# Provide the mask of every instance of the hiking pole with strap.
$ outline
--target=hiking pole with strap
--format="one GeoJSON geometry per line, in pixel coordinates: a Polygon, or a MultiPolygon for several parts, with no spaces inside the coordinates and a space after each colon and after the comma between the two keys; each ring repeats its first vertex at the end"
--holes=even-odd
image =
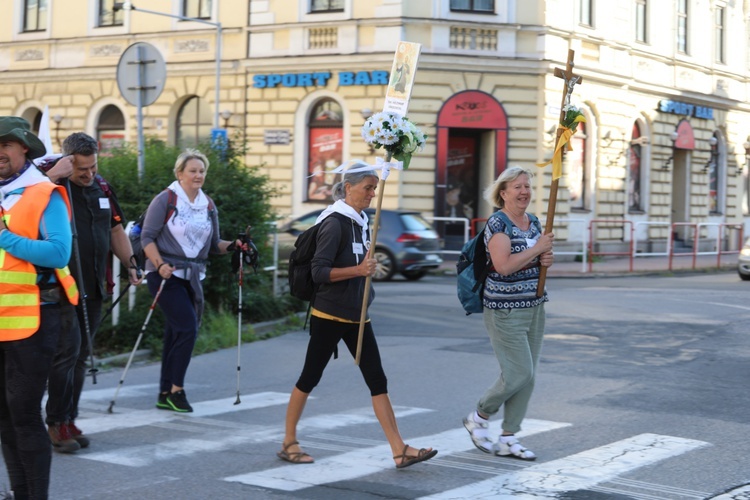
{"type": "Polygon", "coordinates": [[[92,383],[97,384],[96,375],[98,370],[95,365],[93,350],[93,340],[88,313],[87,302],[88,298],[84,284],[83,274],[75,216],[73,200],[69,179],[65,177],[65,187],[68,194],[71,212],[71,219],[72,239],[74,247],[74,251],[79,278],[77,283],[80,295],[84,321],[85,332],[88,340],[90,360],[91,365],[89,372],[92,376],[92,383]]]}
{"type": "Polygon", "coordinates": [[[148,324],[164,286],[167,280],[162,279],[162,281],[156,293],[145,320],[140,331],[133,349],[129,357],[117,387],[113,398],[108,409],[108,413],[113,413],[113,408],[120,389],[124,383],[125,377],[134,357],[148,324]]]}
{"type": "MultiPolygon", "coordinates": [[[[241,245],[239,248],[239,259],[238,282],[238,323],[237,346],[237,383],[236,400],[233,405],[237,405],[241,403],[240,396],[240,383],[241,361],[241,343],[242,321],[242,302],[243,268],[244,252],[241,245]]],[[[245,234],[240,233],[239,236],[240,241],[245,242],[245,234]]]]}
{"type": "Polygon", "coordinates": [[[238,343],[237,352],[237,398],[234,404],[236,405],[241,403],[240,396],[241,349],[242,317],[242,289],[244,273],[244,268],[245,260],[257,273],[258,259],[258,254],[257,249],[252,241],[252,237],[250,231],[252,226],[247,226],[245,233],[239,233],[238,238],[242,244],[247,244],[249,252],[245,253],[241,245],[239,248],[238,271],[238,334],[237,339],[238,343]]]}

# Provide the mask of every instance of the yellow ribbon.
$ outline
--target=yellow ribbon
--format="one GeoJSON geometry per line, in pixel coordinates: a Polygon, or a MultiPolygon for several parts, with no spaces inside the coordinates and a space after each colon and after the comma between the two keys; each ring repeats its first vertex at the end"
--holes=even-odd
{"type": "MultiPolygon", "coordinates": [[[[552,177],[553,181],[562,177],[562,169],[563,149],[566,144],[568,144],[568,148],[571,152],[573,149],[569,143],[570,139],[575,133],[573,129],[560,125],[557,130],[562,130],[554,151],[552,159],[542,163],[537,163],[536,165],[541,168],[545,167],[551,163],[553,164],[552,177]]],[[[585,122],[585,118],[583,115],[579,115],[574,119],[574,123],[585,122]]]]}

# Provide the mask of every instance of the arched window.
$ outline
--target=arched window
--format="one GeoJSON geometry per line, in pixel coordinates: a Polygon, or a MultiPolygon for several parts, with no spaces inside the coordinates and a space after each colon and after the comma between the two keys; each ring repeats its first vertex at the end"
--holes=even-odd
{"type": "Polygon", "coordinates": [[[176,127],[177,134],[176,139],[176,143],[180,148],[196,146],[201,142],[209,141],[211,137],[211,133],[213,116],[210,107],[204,103],[199,97],[193,96],[184,102],[177,114],[176,127]]]}
{"type": "Polygon", "coordinates": [[[35,107],[31,107],[22,112],[22,118],[29,122],[32,130],[35,135],[39,135],[40,128],[42,116],[42,111],[35,107]]]}
{"type": "Polygon", "coordinates": [[[644,199],[644,179],[642,167],[642,158],[641,131],[638,123],[634,123],[628,157],[628,208],[629,212],[642,212],[644,209],[643,203],[644,199]]]}
{"type": "Polygon", "coordinates": [[[113,149],[121,146],[125,140],[125,120],[123,114],[117,106],[113,105],[108,105],[104,107],[99,116],[96,128],[97,139],[99,143],[100,154],[105,154],[113,149]]]}
{"type": "Polygon", "coordinates": [[[578,124],[577,131],[570,140],[572,150],[568,151],[565,156],[570,160],[569,182],[570,203],[572,209],[589,210],[589,177],[587,161],[587,145],[586,124],[582,122],[578,124]]]}
{"type": "Polygon", "coordinates": [[[317,102],[312,108],[308,123],[308,157],[306,194],[305,201],[331,203],[331,188],[338,180],[338,176],[327,175],[323,172],[334,168],[342,163],[343,151],[343,114],[340,106],[334,99],[324,99],[317,102]]]}

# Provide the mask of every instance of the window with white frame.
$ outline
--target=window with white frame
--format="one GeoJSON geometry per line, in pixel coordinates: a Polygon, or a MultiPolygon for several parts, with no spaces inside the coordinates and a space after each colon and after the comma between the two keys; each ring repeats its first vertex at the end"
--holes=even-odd
{"type": "Polygon", "coordinates": [[[23,32],[43,31],[46,30],[48,15],[48,0],[24,0],[23,5],[23,32]]]}
{"type": "Polygon", "coordinates": [[[593,0],[578,0],[578,23],[584,25],[589,26],[593,26],[593,0]]]}
{"type": "Polygon", "coordinates": [[[345,6],[345,0],[312,0],[310,10],[311,13],[322,12],[340,12],[344,10],[345,6]]]}
{"type": "Polygon", "coordinates": [[[648,28],[647,5],[647,0],[635,0],[635,38],[637,42],[648,43],[648,28]]]}
{"type": "Polygon", "coordinates": [[[484,13],[494,13],[494,0],[450,0],[450,11],[456,11],[475,12],[484,13]]]}
{"type": "Polygon", "coordinates": [[[308,120],[308,163],[305,175],[307,181],[305,201],[309,202],[332,203],[332,186],[341,179],[339,175],[326,174],[326,170],[332,170],[343,162],[343,148],[344,136],[342,108],[338,102],[329,98],[324,98],[317,102],[313,107],[308,120]]]}
{"type": "Polygon", "coordinates": [[[680,53],[687,54],[689,49],[688,40],[688,0],[678,0],[677,23],[677,49],[680,53]]]}
{"type": "Polygon", "coordinates": [[[714,13],[714,39],[715,61],[719,63],[725,63],[725,32],[726,28],[725,23],[725,8],[721,7],[716,7],[714,13]]]}
{"type": "Polygon", "coordinates": [[[212,4],[212,0],[183,0],[183,16],[186,17],[202,19],[211,19],[212,4]]]}
{"type": "Polygon", "coordinates": [[[124,10],[122,9],[114,10],[115,0],[99,0],[99,5],[98,26],[101,27],[122,26],[124,22],[124,10]]]}

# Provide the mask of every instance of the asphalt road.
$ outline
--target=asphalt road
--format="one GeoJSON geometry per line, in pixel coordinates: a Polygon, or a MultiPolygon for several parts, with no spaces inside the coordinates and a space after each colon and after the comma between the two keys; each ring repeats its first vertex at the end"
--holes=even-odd
{"type": "MultiPolygon", "coordinates": [[[[111,415],[106,413],[122,370],[98,374],[98,385],[86,385],[78,424],[92,439],[91,447],[72,455],[54,455],[51,498],[191,499],[195,498],[414,499],[418,498],[703,499],[750,483],[747,386],[750,373],[749,287],[734,274],[582,279],[553,278],[548,281],[547,334],[537,385],[521,438],[540,458],[534,463],[487,455],[474,448],[460,422],[498,373],[480,316],[465,317],[455,297],[455,278],[429,276],[418,282],[397,281],[377,285],[372,315],[402,434],[411,445],[437,447],[437,458],[398,472],[371,409],[367,390],[345,348],[338,360],[332,360],[303,417],[298,437],[317,462],[312,465],[296,466],[283,463],[276,456],[281,441],[286,400],[304,359],[307,334],[301,331],[241,347],[241,403],[235,405],[237,386],[237,349],[231,349],[194,358],[188,373],[186,391],[197,412],[180,415],[155,409],[159,364],[144,364],[131,367],[111,415]]],[[[724,498],[748,498],[737,490],[724,498]]]]}

